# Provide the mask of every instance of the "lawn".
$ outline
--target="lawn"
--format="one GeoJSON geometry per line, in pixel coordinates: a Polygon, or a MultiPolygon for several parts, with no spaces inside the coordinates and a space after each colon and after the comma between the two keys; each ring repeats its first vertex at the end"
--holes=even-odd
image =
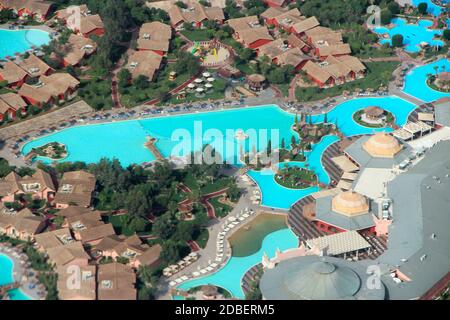
{"type": "Polygon", "coordinates": [[[185,30],[181,31],[182,34],[187,38],[192,41],[206,41],[211,39],[211,31],[208,29],[196,29],[192,30],[189,30],[191,31],[185,30]]]}
{"type": "Polygon", "coordinates": [[[365,78],[356,80],[342,85],[329,88],[321,88],[315,87],[303,88],[297,87],[295,95],[298,101],[316,101],[335,96],[341,95],[343,91],[347,91],[352,92],[356,89],[376,89],[381,86],[387,86],[392,77],[393,71],[398,67],[399,63],[397,62],[369,62],[365,64],[367,68],[367,74],[365,78]]]}
{"type": "Polygon", "coordinates": [[[220,197],[216,197],[208,200],[214,208],[217,217],[223,217],[227,216],[232,209],[232,207],[226,204],[224,204],[219,201],[220,197]]]}

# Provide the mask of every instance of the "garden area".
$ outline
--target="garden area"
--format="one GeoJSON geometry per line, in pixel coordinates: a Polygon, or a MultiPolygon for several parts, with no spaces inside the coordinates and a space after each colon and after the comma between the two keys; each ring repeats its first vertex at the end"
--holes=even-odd
{"type": "Polygon", "coordinates": [[[285,167],[280,169],[275,176],[275,181],[279,184],[285,187],[293,189],[304,189],[317,184],[317,177],[314,172],[304,168],[296,167],[290,167],[286,165],[285,167]]]}
{"type": "Polygon", "coordinates": [[[385,110],[381,116],[379,121],[366,121],[364,120],[364,116],[366,112],[365,110],[359,110],[353,114],[353,120],[357,123],[363,126],[373,128],[380,128],[388,126],[394,124],[395,120],[393,114],[385,110]]]}
{"type": "Polygon", "coordinates": [[[371,90],[374,91],[381,87],[387,87],[392,78],[392,74],[399,64],[398,62],[367,62],[365,64],[367,68],[367,73],[365,78],[359,79],[340,85],[328,88],[310,87],[305,88],[297,87],[295,93],[297,100],[301,102],[318,101],[326,98],[338,96],[344,93],[344,91],[351,93],[357,91],[371,90]]]}
{"type": "Polygon", "coordinates": [[[39,147],[31,149],[39,156],[45,157],[49,158],[53,160],[59,160],[65,158],[67,155],[67,151],[65,145],[55,142],[51,142],[39,147]]]}

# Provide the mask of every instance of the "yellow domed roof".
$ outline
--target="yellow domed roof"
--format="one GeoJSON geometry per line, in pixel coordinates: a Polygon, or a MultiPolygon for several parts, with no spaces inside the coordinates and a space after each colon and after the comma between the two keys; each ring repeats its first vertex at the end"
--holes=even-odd
{"type": "Polygon", "coordinates": [[[356,192],[351,191],[347,191],[339,194],[335,196],[332,200],[332,211],[351,217],[370,212],[369,211],[369,205],[367,199],[362,195],[356,192]]]}
{"type": "Polygon", "coordinates": [[[374,157],[393,158],[402,148],[402,147],[396,138],[386,133],[377,133],[369,138],[362,146],[364,150],[374,157]]]}

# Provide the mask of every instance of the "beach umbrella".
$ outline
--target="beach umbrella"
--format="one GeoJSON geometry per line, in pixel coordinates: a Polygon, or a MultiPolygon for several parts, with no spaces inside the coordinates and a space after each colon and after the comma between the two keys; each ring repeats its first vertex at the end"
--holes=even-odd
{"type": "Polygon", "coordinates": [[[204,91],[204,89],[200,87],[196,89],[197,93],[198,91],[199,93],[204,91]]]}
{"type": "Polygon", "coordinates": [[[196,83],[201,83],[204,81],[202,79],[198,78],[193,81],[196,83]]]}
{"type": "Polygon", "coordinates": [[[205,78],[208,78],[212,75],[208,72],[205,72],[201,75],[205,78]]]}
{"type": "Polygon", "coordinates": [[[212,88],[214,86],[212,84],[208,83],[204,85],[206,86],[204,87],[208,88],[212,88]]]}
{"type": "Polygon", "coordinates": [[[191,83],[190,84],[189,83],[187,87],[191,89],[195,88],[195,84],[191,83]]]}
{"type": "Polygon", "coordinates": [[[215,78],[211,77],[207,78],[207,81],[210,82],[216,81],[215,80],[215,78]]]}

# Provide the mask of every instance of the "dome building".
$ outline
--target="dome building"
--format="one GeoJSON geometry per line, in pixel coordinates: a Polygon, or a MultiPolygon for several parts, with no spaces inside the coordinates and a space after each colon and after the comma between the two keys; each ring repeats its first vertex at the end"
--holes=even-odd
{"type": "Polygon", "coordinates": [[[364,196],[354,191],[350,190],[338,194],[334,196],[330,195],[316,199],[316,212],[314,217],[317,228],[327,233],[334,233],[346,231],[357,231],[366,230],[370,232],[375,232],[375,225],[371,210],[371,201],[364,196]]]}
{"type": "Polygon", "coordinates": [[[260,282],[260,288],[264,299],[285,300],[381,300],[385,299],[385,288],[383,284],[378,288],[368,288],[368,278],[370,275],[365,272],[365,268],[358,264],[334,257],[304,256],[281,261],[274,268],[265,270],[260,282]]]}
{"type": "Polygon", "coordinates": [[[344,149],[344,154],[361,169],[366,168],[378,168],[391,169],[409,158],[413,153],[412,149],[408,144],[403,144],[396,138],[390,134],[382,132],[378,132],[371,136],[366,135],[361,137],[355,141],[349,146],[344,149]]]}
{"type": "Polygon", "coordinates": [[[365,142],[363,144],[363,149],[373,157],[389,158],[393,158],[397,153],[401,151],[402,147],[397,139],[390,135],[384,132],[380,132],[375,134],[371,137],[365,142]]]}

